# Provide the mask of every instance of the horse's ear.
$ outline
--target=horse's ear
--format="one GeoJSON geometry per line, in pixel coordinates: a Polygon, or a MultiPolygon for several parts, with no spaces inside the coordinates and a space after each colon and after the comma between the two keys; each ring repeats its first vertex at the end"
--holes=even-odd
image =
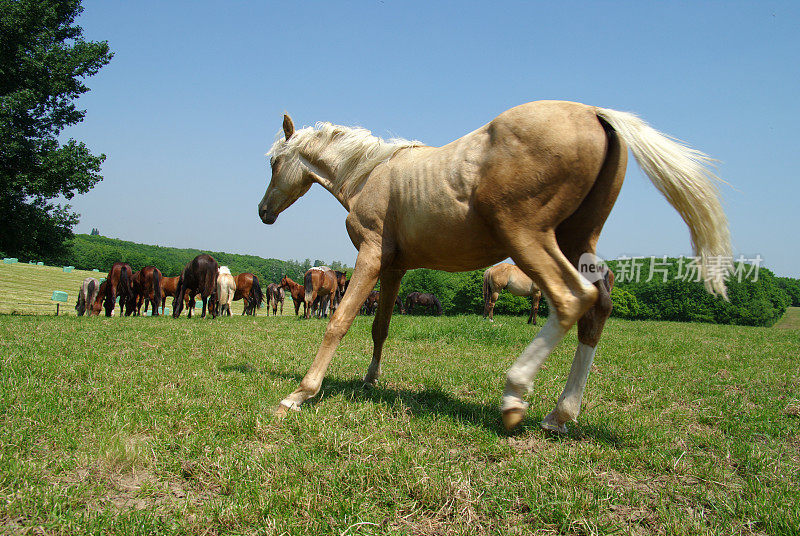
{"type": "Polygon", "coordinates": [[[288,113],[284,113],[283,128],[285,135],[286,140],[289,140],[292,135],[294,134],[295,130],[293,122],[288,113]]]}

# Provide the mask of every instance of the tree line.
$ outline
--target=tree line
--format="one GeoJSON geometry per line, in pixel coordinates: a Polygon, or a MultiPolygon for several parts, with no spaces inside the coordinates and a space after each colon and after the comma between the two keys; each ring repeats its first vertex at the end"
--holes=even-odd
{"type": "MultiPolygon", "coordinates": [[[[188,262],[201,253],[207,253],[214,257],[220,265],[228,266],[233,274],[248,272],[257,275],[263,285],[273,282],[277,282],[285,275],[301,283],[304,273],[313,266],[325,264],[322,260],[284,260],[262,258],[258,256],[205,251],[189,248],[183,249],[142,244],[96,235],[77,234],[69,241],[66,253],[56,263],[87,270],[96,269],[106,273],[114,262],[127,262],[135,271],[149,265],[155,266],[167,277],[179,275],[188,262]]],[[[327,264],[333,269],[344,270],[348,268],[341,261],[333,261],[327,264]]]]}

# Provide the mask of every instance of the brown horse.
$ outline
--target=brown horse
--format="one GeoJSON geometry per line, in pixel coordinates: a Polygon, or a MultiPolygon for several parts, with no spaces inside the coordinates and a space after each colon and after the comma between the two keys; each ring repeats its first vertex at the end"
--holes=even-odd
{"type": "Polygon", "coordinates": [[[111,317],[116,304],[116,299],[119,295],[120,301],[120,317],[124,309],[125,316],[131,315],[135,306],[135,301],[132,286],[132,270],[129,264],[118,262],[113,264],[105,281],[101,285],[103,292],[98,293],[92,308],[92,315],[99,315],[101,308],[105,307],[105,316],[111,317]]]}
{"type": "Polygon", "coordinates": [[[306,316],[305,293],[305,286],[297,283],[287,276],[284,276],[281,280],[280,284],[281,288],[289,290],[294,305],[296,317],[299,313],[299,308],[301,304],[303,304],[304,310],[304,316],[306,316]]]}
{"type": "Polygon", "coordinates": [[[159,316],[159,307],[162,302],[162,275],[159,269],[153,266],[146,266],[132,275],[132,286],[135,298],[135,315],[141,314],[141,307],[144,302],[146,313],[149,302],[153,304],[152,315],[159,316]]]}
{"type": "Polygon", "coordinates": [[[273,315],[277,315],[278,305],[280,303],[280,314],[282,315],[284,301],[285,299],[285,292],[279,283],[272,283],[267,286],[266,292],[268,305],[267,312],[268,315],[269,306],[271,306],[273,311],[273,315]]]}
{"type": "Polygon", "coordinates": [[[440,316],[443,312],[441,303],[436,296],[430,293],[411,292],[406,296],[405,307],[406,314],[411,314],[415,306],[418,306],[426,308],[432,313],[440,316]]]}
{"type": "Polygon", "coordinates": [[[372,290],[367,297],[362,307],[363,314],[370,315],[374,314],[377,308],[379,299],[380,292],[376,290],[372,290]]]}
{"type": "Polygon", "coordinates": [[[541,292],[532,279],[516,266],[509,263],[501,263],[487,269],[484,273],[483,283],[484,312],[483,317],[493,321],[493,311],[495,304],[499,298],[500,291],[504,289],[516,296],[531,296],[531,306],[528,323],[536,325],[536,317],[541,296],[541,292]]]}
{"type": "MultiPolygon", "coordinates": [[[[200,294],[203,304],[201,318],[205,318],[209,297],[216,291],[216,283],[219,270],[219,265],[214,258],[206,254],[200,254],[187,264],[180,277],[178,294],[173,301],[173,317],[178,318],[183,308],[184,297],[187,293],[193,302],[196,295],[200,294]]],[[[188,318],[192,317],[192,308],[189,307],[188,318]]],[[[213,319],[216,315],[214,311],[210,311],[213,319]]]]}
{"type": "Polygon", "coordinates": [[[331,301],[331,312],[333,313],[337,307],[343,296],[346,291],[347,287],[349,283],[346,272],[336,270],[334,271],[335,275],[337,284],[337,293],[336,291],[335,296],[331,301]]]}
{"type": "Polygon", "coordinates": [[[236,290],[234,294],[233,300],[236,301],[241,299],[245,299],[245,306],[242,315],[248,314],[255,315],[257,310],[262,304],[264,297],[258,278],[258,277],[251,273],[241,273],[235,277],[236,290]]]}
{"type": "MultiPolygon", "coordinates": [[[[358,252],[350,287],[329,323],[313,364],[297,389],[282,401],[276,413],[283,415],[317,393],[338,344],[379,278],[382,293],[393,298],[406,270],[421,267],[452,271],[467,271],[494,264],[508,257],[544,292],[550,306],[548,321],[508,371],[501,405],[505,427],[512,428],[522,421],[527,407],[524,398],[544,360],[577,322],[579,343],[564,390],[552,412],[542,421],[543,428],[565,433],[565,422],[576,420],[595,351],[612,304],[606,279],[591,281],[577,269],[582,255],[595,253],[598,237],[620,191],[627,165],[628,146],[646,174],[687,223],[708,291],[725,296],[725,270],[712,260],[731,256],[729,231],[706,155],[664,136],[632,114],[572,102],[540,101],[513,107],[485,125],[443,147],[428,147],[416,142],[385,142],[367,131],[323,123],[296,132],[290,117],[284,115],[283,134],[269,150],[272,178],[258,209],[263,223],[270,224],[316,182],[331,192],[349,213],[346,220],[347,232],[358,252]]],[[[373,326],[374,354],[364,382],[372,386],[379,376],[381,351],[387,334],[393,299],[381,301],[373,326]]]]}
{"type": "MultiPolygon", "coordinates": [[[[374,290],[369,294],[362,307],[362,312],[367,315],[371,315],[375,313],[378,306],[380,295],[380,291],[374,290]]],[[[395,299],[395,306],[401,314],[407,313],[401,299],[398,295],[395,299]]]]}
{"type": "Polygon", "coordinates": [[[327,316],[327,310],[328,304],[334,300],[338,291],[338,279],[335,272],[327,266],[318,266],[310,269],[305,273],[304,278],[305,296],[304,294],[305,310],[305,318],[309,318],[312,313],[317,314],[320,318],[327,316]]]}

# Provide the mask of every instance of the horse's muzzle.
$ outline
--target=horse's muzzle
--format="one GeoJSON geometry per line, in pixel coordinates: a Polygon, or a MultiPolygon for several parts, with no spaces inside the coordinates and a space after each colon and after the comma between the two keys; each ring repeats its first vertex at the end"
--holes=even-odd
{"type": "Polygon", "coordinates": [[[264,208],[259,208],[259,215],[264,224],[271,224],[275,222],[278,216],[268,210],[264,208]]]}

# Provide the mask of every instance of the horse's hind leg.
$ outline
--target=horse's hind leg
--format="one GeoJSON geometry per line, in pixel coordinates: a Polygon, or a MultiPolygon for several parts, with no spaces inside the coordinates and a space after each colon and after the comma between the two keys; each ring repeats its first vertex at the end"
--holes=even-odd
{"type": "Polygon", "coordinates": [[[578,337],[579,341],[564,390],[560,396],[554,410],[549,413],[541,423],[543,428],[560,433],[567,433],[565,422],[575,422],[579,413],[583,395],[595,354],[597,345],[605,323],[611,312],[612,306],[610,295],[610,287],[605,280],[599,280],[595,285],[601,294],[595,304],[578,322],[578,337]]]}
{"type": "Polygon", "coordinates": [[[388,334],[388,330],[395,303],[396,298],[400,288],[400,284],[405,271],[385,271],[381,276],[381,292],[377,307],[377,311],[372,325],[373,351],[373,356],[364,380],[365,386],[373,386],[380,375],[380,363],[383,346],[388,334]]]}
{"type": "Polygon", "coordinates": [[[531,295],[531,309],[528,321],[528,324],[536,325],[537,314],[539,306],[541,296],[541,292],[538,291],[531,295]]]}
{"type": "Polygon", "coordinates": [[[486,294],[485,299],[483,319],[489,318],[487,319],[491,322],[493,322],[493,310],[496,303],[499,298],[499,292],[495,291],[490,285],[490,288],[486,294]]]}
{"type": "MultiPolygon", "coordinates": [[[[622,187],[627,161],[627,153],[617,139],[615,134],[610,132],[606,160],[595,184],[576,212],[558,226],[557,233],[558,242],[570,261],[576,266],[584,253],[595,254],[597,239],[622,187]]],[[[543,428],[561,433],[566,433],[565,422],[574,422],[579,414],[582,398],[600,337],[612,309],[610,293],[613,279],[603,278],[593,283],[598,292],[598,298],[594,304],[578,321],[578,344],[565,388],[559,398],[555,409],[545,417],[541,424],[543,428]]]]}

